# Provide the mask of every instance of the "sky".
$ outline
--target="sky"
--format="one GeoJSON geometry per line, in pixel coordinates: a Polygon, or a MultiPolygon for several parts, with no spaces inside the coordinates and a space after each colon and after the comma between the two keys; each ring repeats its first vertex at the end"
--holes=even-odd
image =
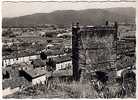
{"type": "Polygon", "coordinates": [[[136,3],[134,2],[26,2],[28,1],[24,2],[19,1],[17,2],[6,2],[6,1],[2,3],[2,17],[16,17],[21,16],[28,15],[36,13],[48,13],[52,12],[56,10],[82,10],[86,9],[101,8],[101,9],[104,8],[121,7],[136,7],[136,3]]]}

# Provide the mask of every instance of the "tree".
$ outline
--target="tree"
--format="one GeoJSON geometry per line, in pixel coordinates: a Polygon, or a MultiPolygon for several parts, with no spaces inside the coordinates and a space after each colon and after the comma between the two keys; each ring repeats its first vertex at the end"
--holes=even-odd
{"type": "Polygon", "coordinates": [[[47,55],[43,52],[40,53],[40,58],[43,60],[47,59],[47,55]]]}
{"type": "Polygon", "coordinates": [[[50,57],[46,63],[48,67],[48,71],[52,71],[56,70],[56,62],[51,58],[50,57]]]}

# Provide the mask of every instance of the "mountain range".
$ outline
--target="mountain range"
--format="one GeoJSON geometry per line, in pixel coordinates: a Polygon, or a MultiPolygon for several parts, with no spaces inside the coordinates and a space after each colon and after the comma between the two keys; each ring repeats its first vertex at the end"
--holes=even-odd
{"type": "Polygon", "coordinates": [[[131,23],[135,23],[136,9],[132,7],[119,7],[121,8],[116,7],[118,8],[113,8],[99,9],[95,9],[77,10],[60,10],[54,11],[50,13],[34,13],[36,14],[22,16],[10,18],[3,18],[2,21],[2,26],[27,26],[31,25],[46,24],[66,25],[71,25],[73,21],[74,22],[78,22],[82,25],[99,25],[104,24],[106,20],[113,22],[115,21],[120,22],[131,23]]]}

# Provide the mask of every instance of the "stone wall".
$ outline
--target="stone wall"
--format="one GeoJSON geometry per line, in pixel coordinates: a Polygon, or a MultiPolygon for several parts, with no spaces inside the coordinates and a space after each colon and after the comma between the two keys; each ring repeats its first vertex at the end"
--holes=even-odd
{"type": "MultiPolygon", "coordinates": [[[[97,71],[106,71],[117,68],[116,67],[115,65],[116,57],[116,48],[117,32],[117,28],[115,26],[111,27],[107,26],[101,26],[99,27],[86,27],[75,29],[79,31],[77,31],[75,35],[78,38],[72,38],[77,40],[73,40],[73,50],[76,54],[78,53],[78,59],[74,57],[77,57],[76,55],[72,56],[77,60],[74,60],[79,62],[75,62],[75,65],[73,67],[77,68],[73,70],[78,70],[79,74],[83,69],[83,74],[89,73],[97,71]],[[78,45],[75,44],[78,43],[78,45]],[[78,67],[78,68],[75,67],[79,66],[78,67]]],[[[83,76],[82,74],[81,76],[83,76]]],[[[86,76],[85,74],[84,76],[86,76]]]]}

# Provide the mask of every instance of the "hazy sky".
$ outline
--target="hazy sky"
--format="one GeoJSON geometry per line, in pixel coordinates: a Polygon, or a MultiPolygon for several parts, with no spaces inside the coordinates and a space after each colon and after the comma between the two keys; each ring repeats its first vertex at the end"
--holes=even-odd
{"type": "Polygon", "coordinates": [[[3,2],[2,5],[2,16],[5,17],[14,17],[26,15],[36,13],[47,13],[57,10],[79,10],[86,9],[99,8],[103,8],[120,7],[136,7],[136,3],[134,2],[101,2],[103,3],[97,2],[3,2]]]}

